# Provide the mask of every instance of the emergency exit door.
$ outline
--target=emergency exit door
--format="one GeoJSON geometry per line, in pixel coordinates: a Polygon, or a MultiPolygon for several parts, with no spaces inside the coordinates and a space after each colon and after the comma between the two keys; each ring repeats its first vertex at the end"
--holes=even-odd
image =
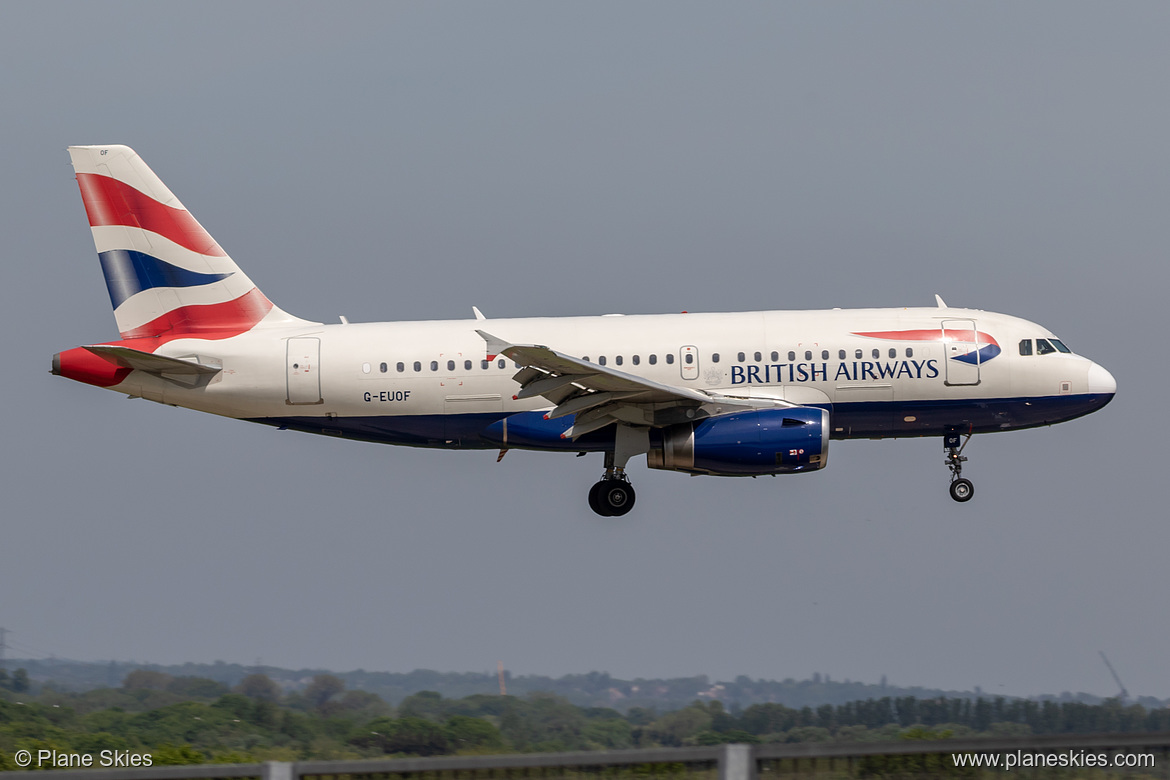
{"type": "Polygon", "coordinates": [[[976,385],[980,384],[980,350],[979,335],[974,320],[944,320],[941,324],[944,350],[945,384],[963,386],[976,385]]]}
{"type": "Polygon", "coordinates": [[[320,338],[288,338],[287,345],[286,371],[287,383],[287,404],[292,405],[319,404],[324,402],[321,396],[319,363],[320,349],[320,338]]]}
{"type": "Polygon", "coordinates": [[[699,362],[698,351],[696,347],[687,345],[680,348],[679,353],[681,377],[685,380],[691,380],[696,379],[699,375],[699,362]]]}

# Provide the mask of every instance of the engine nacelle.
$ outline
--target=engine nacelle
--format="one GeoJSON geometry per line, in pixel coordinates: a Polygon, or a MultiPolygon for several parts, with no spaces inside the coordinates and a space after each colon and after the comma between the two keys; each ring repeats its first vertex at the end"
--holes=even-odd
{"type": "Polygon", "coordinates": [[[814,406],[739,412],[658,430],[651,430],[651,448],[646,461],[651,468],[724,476],[748,476],[795,473],[825,468],[830,432],[829,412],[814,406]]]}

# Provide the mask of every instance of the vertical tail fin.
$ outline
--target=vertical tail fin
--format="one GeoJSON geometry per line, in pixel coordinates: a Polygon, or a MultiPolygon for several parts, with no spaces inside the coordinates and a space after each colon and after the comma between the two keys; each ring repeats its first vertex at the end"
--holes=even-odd
{"type": "Polygon", "coordinates": [[[109,145],[68,147],[122,339],[188,336],[198,338],[226,338],[262,326],[305,323],[277,308],[253,283],[139,156],[128,146],[109,145]]]}

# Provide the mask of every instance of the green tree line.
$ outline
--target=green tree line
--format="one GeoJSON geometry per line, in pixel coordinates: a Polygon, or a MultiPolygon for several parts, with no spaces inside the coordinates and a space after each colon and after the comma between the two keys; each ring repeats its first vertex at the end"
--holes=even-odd
{"type": "Polygon", "coordinates": [[[10,684],[0,687],[0,769],[12,769],[15,751],[49,749],[94,755],[105,749],[151,753],[155,764],[361,758],[393,756],[620,749],[659,746],[710,745],[732,742],[882,741],[948,736],[1170,731],[1170,708],[1149,708],[1108,700],[1100,705],[1017,699],[884,697],[835,705],[795,708],[770,702],[727,711],[720,701],[698,701],[670,712],[636,706],[623,713],[607,707],[580,707],[555,694],[531,693],[523,697],[476,694],[452,700],[430,690],[409,695],[393,708],[374,693],[348,689],[339,677],[319,673],[302,690],[288,692],[264,674],[251,674],[231,688],[209,679],[138,670],[127,675],[120,687],[65,694],[46,688],[34,697],[10,684]]]}
{"type": "MultiPolygon", "coordinates": [[[[632,707],[656,707],[663,711],[683,708],[698,698],[712,697],[745,707],[757,703],[775,702],[792,707],[835,705],[887,696],[929,698],[952,697],[973,699],[985,694],[980,690],[962,691],[888,685],[884,677],[876,685],[832,677],[818,672],[805,679],[765,680],[741,676],[716,682],[704,675],[676,678],[622,679],[597,671],[553,677],[537,675],[513,675],[505,669],[504,676],[508,692],[522,697],[534,692],[554,693],[579,706],[615,707],[624,711],[632,707]]],[[[262,672],[280,685],[298,687],[317,674],[335,674],[348,688],[375,693],[391,705],[420,690],[435,690],[447,698],[460,698],[479,693],[491,694],[499,691],[497,672],[442,672],[420,669],[405,673],[358,670],[337,673],[326,669],[288,669],[272,666],[249,666],[227,663],[161,665],[126,662],[89,663],[59,659],[47,660],[27,659],[18,665],[26,667],[34,690],[45,684],[77,692],[118,686],[129,673],[138,670],[158,671],[174,677],[204,677],[235,688],[247,675],[262,672]]],[[[1104,698],[1085,693],[1063,692],[1054,699],[1100,704],[1104,698]]],[[[1153,697],[1142,697],[1137,700],[1148,708],[1170,705],[1153,697]]]]}

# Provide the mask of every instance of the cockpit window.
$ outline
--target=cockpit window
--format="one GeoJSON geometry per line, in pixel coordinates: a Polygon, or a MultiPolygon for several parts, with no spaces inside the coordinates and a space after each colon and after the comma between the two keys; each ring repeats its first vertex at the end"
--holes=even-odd
{"type": "Polygon", "coordinates": [[[1037,354],[1040,355],[1050,354],[1056,352],[1056,348],[1046,339],[1036,339],[1037,354]]]}
{"type": "Polygon", "coordinates": [[[1033,354],[1032,343],[1032,339],[1024,339],[1019,342],[1019,354],[1022,356],[1029,356],[1033,354]]]}
{"type": "Polygon", "coordinates": [[[1053,345],[1060,352],[1068,354],[1071,354],[1071,350],[1066,346],[1059,339],[1052,338],[1050,340],[1053,345]]]}

